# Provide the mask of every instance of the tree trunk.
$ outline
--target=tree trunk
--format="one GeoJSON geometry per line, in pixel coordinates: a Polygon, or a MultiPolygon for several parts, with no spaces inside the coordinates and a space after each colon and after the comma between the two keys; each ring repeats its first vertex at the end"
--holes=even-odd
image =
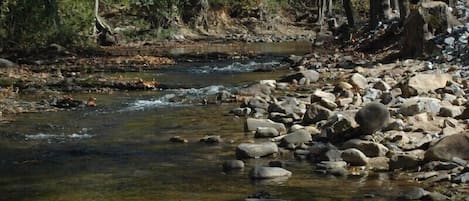
{"type": "Polygon", "coordinates": [[[409,4],[409,0],[399,0],[399,8],[400,18],[400,22],[401,26],[403,25],[408,16],[410,12],[409,4]]]}
{"type": "Polygon", "coordinates": [[[333,8],[333,0],[326,0],[327,2],[326,1],[327,7],[327,15],[328,17],[332,17],[334,15],[333,8]]]}
{"type": "Polygon", "coordinates": [[[391,5],[392,11],[398,11],[399,9],[399,5],[398,0],[391,0],[391,5]]]}
{"type": "Polygon", "coordinates": [[[378,15],[378,11],[380,7],[380,5],[378,1],[376,0],[371,0],[369,1],[370,5],[370,9],[369,14],[370,15],[369,20],[370,20],[369,25],[371,29],[375,28],[378,24],[378,19],[379,21],[378,15]]]}
{"type": "Polygon", "coordinates": [[[390,0],[381,0],[380,5],[379,11],[380,15],[380,19],[383,20],[387,20],[391,19],[392,15],[391,2],[390,0]]]}
{"type": "MultiPolygon", "coordinates": [[[[95,8],[94,13],[95,19],[97,19],[99,10],[99,0],[95,0],[95,8]]],[[[96,24],[93,28],[93,35],[97,34],[97,29],[96,24]]]]}
{"type": "Polygon", "coordinates": [[[325,12],[327,8],[326,1],[327,0],[316,0],[318,9],[317,12],[317,23],[322,26],[324,21],[325,16],[325,12]]]}
{"type": "Polygon", "coordinates": [[[355,13],[351,0],[343,0],[343,6],[347,17],[348,23],[350,27],[354,27],[355,25],[355,13]]]}

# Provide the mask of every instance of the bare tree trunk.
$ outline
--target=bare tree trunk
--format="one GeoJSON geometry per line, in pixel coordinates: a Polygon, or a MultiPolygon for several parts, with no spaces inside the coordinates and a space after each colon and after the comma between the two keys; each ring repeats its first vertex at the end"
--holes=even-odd
{"type": "Polygon", "coordinates": [[[398,11],[399,9],[399,5],[398,0],[391,0],[391,5],[392,11],[398,11]]]}
{"type": "Polygon", "coordinates": [[[379,12],[380,12],[380,16],[381,20],[387,20],[391,19],[392,15],[391,2],[390,0],[381,0],[379,12]]]}
{"type": "Polygon", "coordinates": [[[355,25],[355,13],[351,0],[343,0],[343,6],[347,17],[348,23],[350,27],[354,27],[355,25]]]}
{"type": "Polygon", "coordinates": [[[376,0],[369,0],[370,5],[369,16],[370,14],[369,21],[369,25],[371,28],[375,28],[378,24],[379,19],[378,16],[378,11],[380,7],[380,5],[378,1],[376,0]]]}
{"type": "Polygon", "coordinates": [[[324,21],[325,15],[324,17],[326,8],[326,3],[325,1],[327,0],[316,0],[318,9],[317,12],[317,23],[322,26],[324,21]]]}
{"type": "MultiPolygon", "coordinates": [[[[97,19],[99,11],[99,0],[95,0],[95,8],[94,13],[95,19],[97,19]]],[[[97,25],[93,26],[93,35],[96,35],[97,34],[97,30],[96,26],[97,25]]]]}
{"type": "Polygon", "coordinates": [[[409,0],[399,0],[399,8],[400,18],[400,22],[401,26],[403,25],[408,16],[410,12],[409,4],[410,6],[409,0]]]}
{"type": "Polygon", "coordinates": [[[333,8],[333,0],[326,0],[327,2],[326,1],[327,5],[327,15],[328,17],[332,17],[334,15],[333,8]]]}

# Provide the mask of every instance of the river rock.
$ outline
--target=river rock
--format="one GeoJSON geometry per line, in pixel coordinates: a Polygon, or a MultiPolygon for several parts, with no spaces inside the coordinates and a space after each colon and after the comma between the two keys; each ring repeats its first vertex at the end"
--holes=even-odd
{"type": "Polygon", "coordinates": [[[455,177],[454,177],[452,181],[456,183],[465,184],[469,183],[469,172],[465,173],[459,175],[455,177]]]}
{"type": "Polygon", "coordinates": [[[449,197],[438,192],[431,192],[427,194],[423,199],[423,200],[436,201],[445,201],[452,200],[449,197]]]}
{"type": "Polygon", "coordinates": [[[253,109],[260,108],[266,110],[268,109],[269,105],[269,103],[264,99],[258,96],[256,96],[248,100],[247,106],[253,109]]]}
{"type": "Polygon", "coordinates": [[[369,158],[367,166],[372,169],[376,171],[388,171],[389,169],[389,163],[390,159],[386,157],[372,157],[374,158],[369,158]]]}
{"type": "Polygon", "coordinates": [[[463,112],[463,108],[462,108],[458,106],[444,106],[442,107],[441,107],[439,112],[438,115],[442,117],[455,117],[461,115],[463,112]]]}
{"type": "Polygon", "coordinates": [[[245,165],[243,161],[239,160],[226,160],[228,161],[224,161],[223,165],[221,166],[223,166],[223,170],[225,171],[238,170],[244,169],[245,165]]]}
{"type": "Polygon", "coordinates": [[[271,94],[274,90],[274,88],[270,86],[263,84],[261,84],[257,83],[241,89],[236,92],[237,95],[244,96],[257,96],[262,95],[267,96],[271,94]]]}
{"type": "Polygon", "coordinates": [[[402,169],[406,170],[413,169],[418,167],[422,161],[418,156],[412,154],[400,153],[402,154],[397,154],[392,156],[389,163],[389,168],[392,170],[398,169],[402,169]]]}
{"type": "Polygon", "coordinates": [[[440,101],[438,99],[425,97],[416,97],[406,100],[400,107],[399,113],[400,113],[405,116],[413,116],[424,112],[428,112],[433,114],[437,114],[440,111],[441,107],[440,101]]]}
{"type": "Polygon", "coordinates": [[[323,126],[322,128],[321,135],[326,136],[329,141],[334,142],[341,142],[345,141],[354,137],[354,130],[357,126],[355,121],[350,117],[346,115],[342,114],[336,114],[329,118],[328,121],[323,126]]]}
{"type": "Polygon", "coordinates": [[[460,165],[457,164],[452,162],[434,161],[432,161],[427,163],[423,166],[423,168],[424,170],[429,171],[449,170],[456,168],[460,165]]]}
{"type": "Polygon", "coordinates": [[[17,64],[15,64],[15,63],[11,61],[6,59],[0,58],[0,68],[12,68],[17,66],[17,64]]]}
{"type": "Polygon", "coordinates": [[[421,73],[414,76],[409,79],[407,85],[402,89],[405,95],[409,96],[413,96],[416,95],[433,91],[440,88],[444,88],[445,87],[447,82],[452,80],[452,76],[449,74],[425,74],[421,73]]]}
{"type": "Polygon", "coordinates": [[[399,119],[398,119],[396,120],[395,120],[388,124],[383,130],[386,131],[400,131],[404,130],[405,126],[406,126],[403,120],[399,119]]]}
{"type": "Polygon", "coordinates": [[[332,116],[333,112],[327,108],[318,104],[314,104],[310,105],[303,117],[302,123],[305,125],[308,125],[316,123],[322,120],[326,120],[330,117],[332,116]]]}
{"type": "Polygon", "coordinates": [[[428,195],[429,192],[424,190],[423,188],[417,187],[411,187],[411,188],[401,193],[399,197],[400,200],[419,200],[423,198],[424,196],[428,195]]]}
{"type": "Polygon", "coordinates": [[[391,86],[382,80],[380,80],[374,84],[373,87],[374,88],[380,90],[384,92],[386,91],[390,91],[392,88],[391,86]]]}
{"type": "Polygon", "coordinates": [[[297,98],[291,97],[285,97],[284,100],[273,103],[270,104],[268,108],[268,112],[272,113],[273,112],[283,113],[284,114],[294,116],[298,116],[298,120],[300,118],[298,114],[302,114],[304,113],[306,109],[305,105],[300,102],[297,98]]]}
{"type": "Polygon", "coordinates": [[[220,137],[222,136],[217,135],[215,136],[206,136],[201,139],[200,138],[200,142],[202,142],[208,144],[218,144],[223,142],[222,138],[220,137]]]}
{"type": "Polygon", "coordinates": [[[270,161],[269,163],[269,167],[278,167],[282,168],[286,167],[286,163],[284,161],[280,161],[276,160],[278,161],[270,161]]]}
{"type": "Polygon", "coordinates": [[[288,145],[292,144],[294,145],[298,145],[312,141],[312,137],[310,133],[305,130],[299,130],[292,133],[286,135],[282,140],[284,145],[288,145]]]}
{"type": "Polygon", "coordinates": [[[279,131],[276,129],[272,127],[258,127],[256,131],[255,136],[257,138],[267,138],[276,137],[280,135],[279,131]]]}
{"type": "Polygon", "coordinates": [[[250,172],[249,174],[252,179],[272,179],[280,177],[289,177],[293,174],[291,172],[285,169],[277,167],[271,167],[255,166],[250,172]]]}
{"type": "Polygon", "coordinates": [[[355,148],[359,150],[364,153],[367,157],[374,157],[385,156],[389,150],[388,148],[381,144],[375,142],[367,141],[357,139],[353,139],[344,143],[343,147],[345,148],[343,149],[355,148]]]}
{"type": "Polygon", "coordinates": [[[179,136],[173,136],[175,137],[171,137],[169,141],[175,143],[188,143],[188,140],[183,138],[179,136]]]}
{"type": "Polygon", "coordinates": [[[352,85],[359,89],[366,89],[368,86],[368,80],[362,75],[358,73],[354,73],[350,79],[352,85]]]}
{"type": "Polygon", "coordinates": [[[373,134],[374,132],[383,128],[389,120],[390,114],[386,106],[380,103],[374,102],[366,105],[356,113],[355,118],[356,122],[360,125],[359,127],[361,132],[363,132],[363,134],[373,134]]]}
{"type": "Polygon", "coordinates": [[[301,56],[294,55],[290,55],[287,60],[291,65],[296,65],[300,63],[303,59],[303,57],[301,56]]]}
{"type": "Polygon", "coordinates": [[[364,166],[368,164],[368,159],[364,153],[357,149],[352,148],[344,151],[343,151],[341,155],[342,159],[353,166],[364,166]]]}
{"type": "Polygon", "coordinates": [[[317,102],[322,100],[323,99],[324,99],[330,102],[335,102],[336,98],[334,94],[320,90],[315,90],[315,91],[311,96],[311,103],[317,102]]]}
{"type": "Polygon", "coordinates": [[[278,153],[278,148],[277,144],[270,142],[265,142],[263,143],[243,143],[238,146],[236,150],[236,155],[238,159],[251,158],[257,158],[266,156],[278,153]]]}
{"type": "Polygon", "coordinates": [[[314,143],[309,149],[310,153],[310,158],[313,162],[330,161],[344,161],[341,157],[341,152],[333,145],[329,143],[315,142],[314,143]]]}
{"type": "Polygon", "coordinates": [[[293,82],[293,80],[299,81],[304,78],[310,81],[311,82],[316,82],[319,80],[320,76],[320,75],[317,71],[311,70],[304,70],[297,73],[291,74],[286,76],[281,79],[280,78],[280,82],[289,82],[289,83],[293,82]]]}
{"type": "Polygon", "coordinates": [[[250,132],[257,131],[257,128],[262,127],[269,127],[274,128],[278,130],[280,134],[285,133],[287,132],[285,125],[281,123],[274,122],[268,119],[261,119],[249,118],[246,120],[245,129],[246,131],[250,132]]]}
{"type": "Polygon", "coordinates": [[[317,164],[317,168],[320,169],[330,169],[341,168],[345,168],[347,165],[348,164],[344,161],[321,161],[321,162],[317,164]]]}
{"type": "Polygon", "coordinates": [[[440,140],[428,149],[425,155],[425,160],[430,161],[436,160],[445,161],[452,161],[454,157],[460,158],[465,160],[469,160],[469,133],[462,134],[457,134],[446,137],[440,140]]]}
{"type": "Polygon", "coordinates": [[[231,110],[231,114],[232,113],[238,116],[247,116],[252,113],[250,112],[252,111],[251,108],[247,107],[241,108],[242,107],[238,108],[235,108],[231,110]]]}
{"type": "Polygon", "coordinates": [[[376,101],[381,97],[382,97],[383,92],[379,90],[372,88],[367,88],[363,97],[362,98],[362,99],[365,104],[370,103],[376,101]]]}

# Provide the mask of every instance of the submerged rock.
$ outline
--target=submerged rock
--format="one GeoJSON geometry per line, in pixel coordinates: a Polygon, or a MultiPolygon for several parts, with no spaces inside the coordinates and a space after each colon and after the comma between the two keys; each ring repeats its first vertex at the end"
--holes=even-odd
{"type": "Polygon", "coordinates": [[[244,169],[245,164],[244,163],[243,161],[239,160],[226,160],[228,161],[224,161],[223,165],[221,166],[223,166],[223,170],[225,171],[238,170],[244,169]]]}
{"type": "Polygon", "coordinates": [[[272,179],[282,177],[289,177],[293,174],[291,172],[285,169],[277,167],[269,167],[255,166],[250,172],[249,174],[251,179],[272,179]]]}
{"type": "Polygon", "coordinates": [[[200,142],[203,142],[207,144],[218,144],[223,142],[223,141],[221,137],[221,136],[216,135],[218,136],[206,136],[201,139],[200,138],[200,142]]]}
{"type": "Polygon", "coordinates": [[[188,143],[188,140],[183,138],[179,136],[173,136],[175,137],[171,137],[169,141],[175,143],[188,143]]]}
{"type": "Polygon", "coordinates": [[[411,187],[411,188],[401,193],[399,197],[402,200],[419,200],[423,198],[425,196],[429,194],[429,192],[424,190],[423,188],[415,187],[411,187]]]}

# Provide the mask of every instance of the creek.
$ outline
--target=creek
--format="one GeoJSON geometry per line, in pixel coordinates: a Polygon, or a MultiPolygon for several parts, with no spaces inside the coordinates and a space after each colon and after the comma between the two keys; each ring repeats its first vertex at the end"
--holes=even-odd
{"type": "MultiPolygon", "coordinates": [[[[112,94],[92,94],[98,101],[98,107],[80,110],[49,113],[21,114],[13,123],[0,126],[0,200],[16,201],[25,200],[57,201],[110,200],[127,201],[136,200],[140,201],[153,200],[171,201],[182,200],[221,201],[241,200],[258,191],[267,191],[275,197],[287,200],[316,200],[321,201],[344,200],[363,200],[365,194],[372,195],[368,200],[395,200],[397,191],[413,184],[393,181],[387,173],[373,173],[345,178],[321,175],[314,172],[313,165],[306,161],[299,161],[292,156],[282,156],[278,159],[286,161],[288,170],[294,173],[288,181],[272,182],[258,182],[249,179],[248,172],[253,165],[267,164],[272,158],[248,160],[245,171],[225,173],[220,166],[224,160],[235,159],[235,149],[238,144],[253,139],[243,131],[244,120],[227,113],[239,104],[201,104],[202,100],[224,90],[230,91],[261,79],[277,79],[288,72],[282,66],[282,57],[291,54],[301,55],[309,51],[309,44],[293,43],[279,49],[274,49],[271,44],[257,45],[243,50],[263,53],[262,57],[248,60],[193,63],[181,63],[174,66],[155,71],[132,73],[122,73],[122,76],[153,78],[165,84],[187,86],[183,89],[137,92],[116,92],[112,94]],[[207,145],[197,141],[207,135],[219,135],[226,141],[218,145],[207,145]],[[168,141],[173,136],[180,136],[189,140],[188,144],[174,144],[168,141]]],[[[218,47],[204,51],[234,51],[229,48],[218,47]]],[[[193,51],[178,48],[168,52],[187,53],[193,51]]],[[[76,94],[75,96],[87,98],[91,94],[76,94]]]]}

